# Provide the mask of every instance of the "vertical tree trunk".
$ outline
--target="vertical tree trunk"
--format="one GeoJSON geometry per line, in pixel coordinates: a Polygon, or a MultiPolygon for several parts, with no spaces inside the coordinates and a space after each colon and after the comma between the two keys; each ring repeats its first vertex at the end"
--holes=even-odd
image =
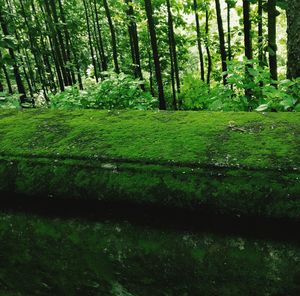
{"type": "Polygon", "coordinates": [[[165,102],[163,83],[162,79],[161,68],[158,49],[156,32],[155,28],[155,24],[153,16],[153,11],[152,4],[151,0],[144,0],[148,23],[149,32],[150,34],[151,44],[156,75],[156,79],[158,88],[159,103],[159,107],[162,111],[166,109],[166,100],[165,102]]]}
{"type": "MultiPolygon", "coordinates": [[[[252,60],[253,58],[252,40],[251,37],[251,30],[250,9],[250,4],[249,0],[243,0],[243,13],[244,33],[244,37],[245,55],[248,60],[252,60]]],[[[245,70],[245,75],[248,79],[252,80],[252,76],[249,72],[249,68],[253,67],[247,63],[245,70]]],[[[245,94],[249,101],[251,99],[252,95],[252,91],[249,87],[245,89],[245,94]]]]}
{"type": "Polygon", "coordinates": [[[287,4],[288,4],[287,9],[287,20],[288,30],[287,28],[288,38],[287,46],[288,52],[287,75],[289,79],[300,77],[300,33],[299,35],[300,29],[300,0],[289,0],[287,4]]]}
{"type": "MultiPolygon", "coordinates": [[[[220,2],[219,0],[215,0],[217,17],[218,28],[220,47],[220,52],[222,64],[222,70],[223,72],[227,72],[227,57],[225,45],[225,37],[224,33],[222,17],[221,12],[220,2]]],[[[223,84],[226,85],[227,83],[227,75],[223,75],[223,84]]]]}
{"type": "MultiPolygon", "coordinates": [[[[67,65],[69,61],[63,38],[63,36],[60,27],[60,22],[58,16],[56,7],[55,0],[50,0],[50,2],[50,6],[53,18],[54,24],[52,25],[56,36],[54,37],[57,37],[57,44],[61,53],[62,60],[61,58],[62,63],[63,75],[65,75],[65,85],[72,85],[72,80],[69,69],[68,69],[67,65]]],[[[44,1],[46,2],[49,1],[49,0],[44,1]]]]}
{"type": "Polygon", "coordinates": [[[209,45],[209,15],[208,8],[206,8],[206,17],[205,26],[206,40],[205,44],[206,48],[207,60],[208,65],[207,66],[207,84],[210,84],[210,79],[212,67],[212,60],[209,45]]]}
{"type": "MultiPolygon", "coordinates": [[[[21,104],[26,102],[26,93],[25,89],[20,73],[19,68],[15,54],[13,49],[10,47],[8,49],[11,59],[13,62],[13,70],[17,86],[19,94],[20,94],[20,100],[21,104]]],[[[9,36],[8,26],[5,20],[4,15],[2,9],[2,7],[0,7],[0,23],[4,36],[9,36]]]]}
{"type": "Polygon", "coordinates": [[[231,6],[230,1],[227,1],[227,37],[228,53],[228,60],[231,61],[232,59],[231,41],[231,6]]]}
{"type": "Polygon", "coordinates": [[[90,50],[92,61],[93,66],[94,68],[94,72],[96,80],[97,83],[98,81],[98,75],[97,66],[94,54],[93,44],[92,43],[92,39],[90,23],[88,12],[88,10],[86,0],[83,0],[84,7],[86,19],[87,28],[88,32],[88,37],[90,50]]]}
{"type": "Polygon", "coordinates": [[[264,64],[263,46],[263,0],[258,0],[258,38],[258,55],[259,65],[262,67],[264,67],[265,63],[264,64]]]}
{"type": "MultiPolygon", "coordinates": [[[[12,86],[11,83],[8,72],[7,71],[5,64],[3,63],[1,68],[2,68],[5,78],[7,87],[8,89],[9,94],[13,94],[12,86]]],[[[0,60],[2,60],[2,54],[0,49],[0,60]]]]}
{"type": "Polygon", "coordinates": [[[269,66],[270,70],[271,78],[276,81],[278,80],[277,67],[277,54],[276,33],[276,18],[277,14],[276,5],[276,0],[268,0],[268,5],[267,3],[268,11],[268,42],[269,62],[269,66]]]}
{"type": "MultiPolygon", "coordinates": [[[[139,46],[139,42],[137,30],[137,25],[134,18],[134,13],[133,4],[132,0],[125,0],[126,3],[128,7],[127,12],[127,14],[129,21],[128,29],[130,38],[131,51],[132,55],[132,59],[134,66],[134,71],[135,77],[141,79],[139,80],[143,80],[143,78],[141,66],[140,51],[139,46]]],[[[145,87],[143,83],[140,87],[145,91],[145,87]]]]}
{"type": "MultiPolygon", "coordinates": [[[[172,101],[173,109],[176,110],[177,110],[177,99],[175,83],[175,65],[174,44],[175,40],[174,35],[173,23],[171,9],[169,0],[167,0],[168,20],[168,35],[170,59],[171,69],[171,77],[172,95],[173,99],[172,101]]],[[[176,51],[176,46],[175,48],[175,53],[176,51]]]]}
{"type": "Polygon", "coordinates": [[[44,2],[45,12],[43,12],[42,6],[40,6],[44,16],[45,24],[49,31],[49,36],[48,34],[49,41],[51,48],[56,70],[60,88],[61,91],[64,91],[64,86],[69,84],[68,83],[68,79],[65,67],[64,66],[63,60],[56,34],[52,19],[51,14],[50,8],[48,0],[46,0],[42,2],[44,2]]]}
{"type": "Polygon", "coordinates": [[[197,38],[197,42],[199,57],[200,64],[200,68],[201,80],[204,81],[205,81],[204,65],[203,50],[202,52],[201,36],[200,25],[198,11],[198,7],[197,0],[193,0],[193,6],[195,17],[196,28],[197,38]]]}
{"type": "MultiPolygon", "coordinates": [[[[72,62],[72,58],[71,55],[72,51],[70,37],[69,31],[67,25],[66,17],[65,16],[65,12],[61,0],[59,0],[58,3],[59,5],[60,17],[63,23],[63,29],[65,37],[65,42],[67,58],[67,61],[72,62]]],[[[71,76],[70,82],[73,84],[74,83],[76,83],[76,80],[73,66],[68,70],[70,70],[71,76]]]]}
{"type": "Polygon", "coordinates": [[[4,92],[4,87],[2,81],[2,74],[0,71],[0,92],[4,92]]]}
{"type": "Polygon", "coordinates": [[[115,29],[112,21],[111,16],[110,10],[108,5],[107,0],[103,0],[103,2],[107,19],[109,26],[111,35],[112,45],[113,56],[115,72],[119,74],[120,73],[120,69],[118,59],[117,43],[116,38],[115,29]]]}
{"type": "Polygon", "coordinates": [[[251,30],[250,11],[250,4],[249,0],[243,0],[243,7],[244,25],[244,41],[245,51],[245,55],[249,60],[253,59],[252,41],[251,36],[251,30]]]}
{"type": "Polygon", "coordinates": [[[108,70],[107,61],[107,57],[104,49],[104,45],[103,40],[101,28],[99,20],[99,15],[97,7],[96,0],[93,0],[94,8],[95,12],[97,29],[99,41],[99,45],[100,51],[99,53],[101,58],[102,68],[103,71],[107,71],[108,70]]]}

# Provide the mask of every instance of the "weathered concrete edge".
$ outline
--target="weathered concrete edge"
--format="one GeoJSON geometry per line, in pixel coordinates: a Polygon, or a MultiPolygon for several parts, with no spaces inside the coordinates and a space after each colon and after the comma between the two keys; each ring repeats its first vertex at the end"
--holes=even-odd
{"type": "Polygon", "coordinates": [[[146,206],[150,204],[194,209],[204,207],[208,207],[219,213],[233,215],[248,215],[279,218],[287,218],[300,219],[300,172],[264,171],[252,171],[237,169],[215,170],[200,168],[170,167],[154,165],[146,165],[125,163],[121,164],[90,161],[68,160],[38,159],[7,157],[0,159],[0,191],[8,193],[18,193],[30,196],[38,196],[42,199],[53,198],[64,198],[85,200],[89,199],[96,200],[131,202],[142,204],[146,206]]]}

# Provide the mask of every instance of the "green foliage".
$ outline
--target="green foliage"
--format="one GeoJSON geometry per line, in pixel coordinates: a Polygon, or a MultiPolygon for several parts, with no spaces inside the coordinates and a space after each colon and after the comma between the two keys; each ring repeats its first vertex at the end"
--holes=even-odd
{"type": "Polygon", "coordinates": [[[134,79],[130,76],[123,73],[118,75],[114,73],[102,73],[106,75],[105,79],[101,82],[97,84],[92,80],[87,79],[85,82],[86,90],[81,90],[76,86],[69,87],[63,92],[50,96],[51,106],[52,108],[63,109],[65,108],[70,109],[131,109],[144,110],[156,108],[157,100],[152,97],[150,93],[142,91],[140,87],[141,81],[134,79]]]}
{"type": "Polygon", "coordinates": [[[242,61],[234,61],[228,62],[228,71],[226,72],[228,85],[225,86],[219,82],[210,86],[199,79],[198,73],[193,74],[189,73],[183,79],[182,93],[181,94],[182,106],[184,110],[200,110],[223,111],[249,111],[253,110],[262,111],[300,111],[300,80],[299,78],[292,81],[287,79],[278,82],[272,80],[268,69],[260,66],[257,60],[250,60],[245,59],[242,61]],[[250,95],[246,95],[246,90],[250,90],[250,95]]]}
{"type": "Polygon", "coordinates": [[[19,97],[19,95],[9,95],[4,92],[0,92],[0,109],[16,109],[20,108],[19,97]]]}

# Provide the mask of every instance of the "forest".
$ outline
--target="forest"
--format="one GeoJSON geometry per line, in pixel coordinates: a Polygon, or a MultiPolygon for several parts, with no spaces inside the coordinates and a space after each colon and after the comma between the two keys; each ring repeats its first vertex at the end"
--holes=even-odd
{"type": "Polygon", "coordinates": [[[137,109],[235,111],[300,111],[300,1],[294,0],[108,0],[0,0],[0,108],[35,108],[39,107],[59,109],[137,109]]]}

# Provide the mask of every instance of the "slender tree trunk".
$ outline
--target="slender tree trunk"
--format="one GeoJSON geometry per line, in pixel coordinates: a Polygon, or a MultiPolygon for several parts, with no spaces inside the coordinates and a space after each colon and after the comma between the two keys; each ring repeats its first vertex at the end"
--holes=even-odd
{"type": "Polygon", "coordinates": [[[300,33],[299,35],[300,29],[300,0],[290,0],[286,3],[288,4],[287,9],[287,20],[288,30],[287,28],[288,38],[287,46],[288,52],[287,75],[289,79],[300,77],[300,33]]]}
{"type": "MultiPolygon", "coordinates": [[[[253,58],[252,40],[251,35],[251,30],[250,9],[250,4],[249,0],[243,0],[243,13],[244,33],[244,37],[245,55],[248,60],[252,60],[253,58]]],[[[253,67],[247,63],[245,70],[245,76],[250,80],[254,79],[253,78],[248,69],[253,67]]],[[[245,89],[245,94],[249,101],[251,99],[252,95],[252,89],[248,88],[245,89]]]]}
{"type": "Polygon", "coordinates": [[[110,10],[108,5],[107,0],[103,0],[103,3],[105,10],[106,15],[110,30],[111,36],[112,46],[114,65],[115,71],[118,75],[120,73],[120,69],[118,59],[117,43],[116,38],[115,29],[112,20],[110,10]]]}
{"type": "MultiPolygon", "coordinates": [[[[149,74],[149,78],[150,90],[152,97],[155,97],[154,86],[153,77],[152,60],[151,51],[148,45],[147,50],[148,60],[149,74]]],[[[150,40],[148,37],[148,41],[150,44],[150,40]]]]}
{"type": "Polygon", "coordinates": [[[99,15],[97,7],[96,0],[93,0],[95,14],[96,20],[97,29],[99,41],[99,45],[100,51],[99,53],[101,58],[102,65],[102,69],[103,71],[107,71],[108,70],[107,61],[107,57],[105,52],[103,40],[101,28],[99,20],[99,15]]]}
{"type": "Polygon", "coordinates": [[[258,55],[259,65],[262,67],[264,67],[265,63],[264,63],[263,44],[263,0],[258,0],[258,55]]]}
{"type": "MultiPolygon", "coordinates": [[[[171,43],[174,61],[174,65],[175,77],[177,89],[177,93],[180,94],[181,90],[180,76],[179,71],[178,61],[177,48],[176,40],[174,31],[174,27],[173,16],[172,14],[170,4],[169,6],[169,10],[170,22],[169,27],[170,25],[171,39],[171,43]]],[[[170,1],[168,0],[167,0],[168,2],[170,1]]]]}
{"type": "Polygon", "coordinates": [[[62,55],[60,49],[55,30],[52,19],[48,0],[44,1],[45,12],[44,13],[41,5],[41,9],[43,13],[45,21],[45,24],[49,31],[49,35],[48,36],[54,62],[61,91],[64,91],[64,86],[69,84],[68,83],[68,79],[65,67],[64,66],[62,55]]]}
{"type": "Polygon", "coordinates": [[[198,7],[197,0],[193,0],[193,6],[195,17],[196,28],[197,38],[197,42],[199,57],[200,64],[200,68],[201,80],[204,81],[205,81],[204,65],[204,61],[202,48],[201,39],[201,32],[199,18],[198,11],[198,7]]]}
{"type": "MultiPolygon", "coordinates": [[[[177,110],[177,101],[175,75],[175,64],[174,45],[174,41],[175,43],[173,24],[172,15],[171,11],[170,2],[171,1],[167,0],[168,20],[168,28],[169,48],[170,57],[171,71],[171,75],[172,95],[173,99],[172,101],[173,109],[176,110],[177,110]]],[[[176,46],[175,48],[175,53],[176,51],[176,46]]]]}
{"type": "Polygon", "coordinates": [[[251,38],[251,30],[250,11],[250,4],[249,0],[243,0],[243,7],[244,25],[244,41],[245,51],[245,55],[249,60],[253,59],[252,41],[251,38]]]}
{"type": "MultiPolygon", "coordinates": [[[[62,33],[60,27],[60,22],[58,16],[56,7],[55,0],[51,0],[50,1],[50,6],[53,18],[54,23],[52,26],[54,30],[55,34],[55,39],[57,36],[57,44],[61,53],[62,60],[61,58],[63,73],[63,74],[65,78],[65,85],[72,85],[72,80],[69,69],[67,67],[68,62],[69,62],[67,53],[64,42],[62,33]]],[[[49,0],[44,1],[46,2],[49,1],[49,0]]]]}
{"type": "MultiPolygon", "coordinates": [[[[220,2],[219,0],[215,0],[217,17],[218,28],[220,47],[220,52],[222,64],[222,72],[227,72],[227,57],[225,45],[225,36],[223,26],[223,24],[221,12],[220,2]]],[[[227,83],[227,75],[223,75],[223,84],[226,85],[227,83]]]]}
{"type": "MultiPolygon", "coordinates": [[[[5,77],[6,83],[8,90],[9,94],[13,94],[12,86],[11,83],[8,72],[7,71],[5,64],[2,64],[2,69],[5,77]]],[[[0,49],[0,60],[2,60],[2,54],[0,49]]]]}
{"type": "Polygon", "coordinates": [[[231,41],[231,10],[230,3],[231,2],[227,1],[227,37],[228,53],[228,60],[230,61],[232,60],[232,56],[231,41]]]}
{"type": "Polygon", "coordinates": [[[4,92],[4,87],[2,81],[2,75],[0,71],[0,92],[4,92]]]}
{"type": "MultiPolygon", "coordinates": [[[[25,89],[20,73],[19,68],[15,54],[13,49],[10,47],[8,49],[11,59],[13,62],[13,70],[17,86],[19,94],[20,94],[20,100],[21,104],[26,102],[26,93],[25,89]]],[[[9,36],[8,26],[6,22],[3,14],[2,7],[0,7],[0,22],[1,26],[4,36],[9,36]]]]}
{"type": "Polygon", "coordinates": [[[207,66],[207,84],[210,84],[210,79],[212,67],[212,60],[209,45],[209,13],[207,7],[206,10],[206,21],[205,26],[206,40],[205,44],[206,48],[207,60],[208,65],[207,66]]]}
{"type": "MultiPolygon", "coordinates": [[[[132,0],[124,0],[127,5],[127,14],[129,22],[128,28],[130,40],[131,51],[133,64],[134,64],[134,73],[136,78],[138,78],[143,81],[143,77],[142,73],[140,55],[139,42],[137,30],[137,25],[135,21],[134,16],[133,4],[132,0]]],[[[140,87],[145,91],[145,87],[143,83],[140,87]]]]}
{"type": "Polygon", "coordinates": [[[162,110],[166,110],[166,103],[164,93],[163,83],[162,79],[161,68],[158,49],[156,32],[155,28],[155,24],[153,16],[153,11],[152,4],[151,0],[144,0],[148,23],[149,32],[150,34],[151,44],[156,75],[156,79],[158,88],[159,104],[159,108],[162,110]]]}
{"type": "MultiPolygon", "coordinates": [[[[72,51],[70,37],[69,31],[67,25],[67,23],[63,6],[61,0],[59,0],[58,3],[59,5],[60,17],[63,23],[63,32],[64,30],[66,49],[67,61],[71,63],[72,61],[72,51]]],[[[76,81],[73,65],[70,69],[71,79],[70,81],[72,84],[77,82],[76,81]]]]}
{"type": "Polygon", "coordinates": [[[83,0],[84,7],[86,19],[87,28],[88,32],[88,36],[90,51],[92,60],[92,64],[93,64],[96,81],[98,82],[98,74],[96,61],[95,59],[93,46],[92,41],[92,37],[91,33],[90,22],[88,13],[86,0],[83,0]]]}
{"type": "Polygon", "coordinates": [[[276,81],[278,80],[277,65],[277,54],[276,33],[276,18],[277,14],[276,5],[276,0],[268,0],[268,5],[267,3],[268,11],[268,41],[269,61],[269,66],[270,70],[271,78],[276,81]]]}

